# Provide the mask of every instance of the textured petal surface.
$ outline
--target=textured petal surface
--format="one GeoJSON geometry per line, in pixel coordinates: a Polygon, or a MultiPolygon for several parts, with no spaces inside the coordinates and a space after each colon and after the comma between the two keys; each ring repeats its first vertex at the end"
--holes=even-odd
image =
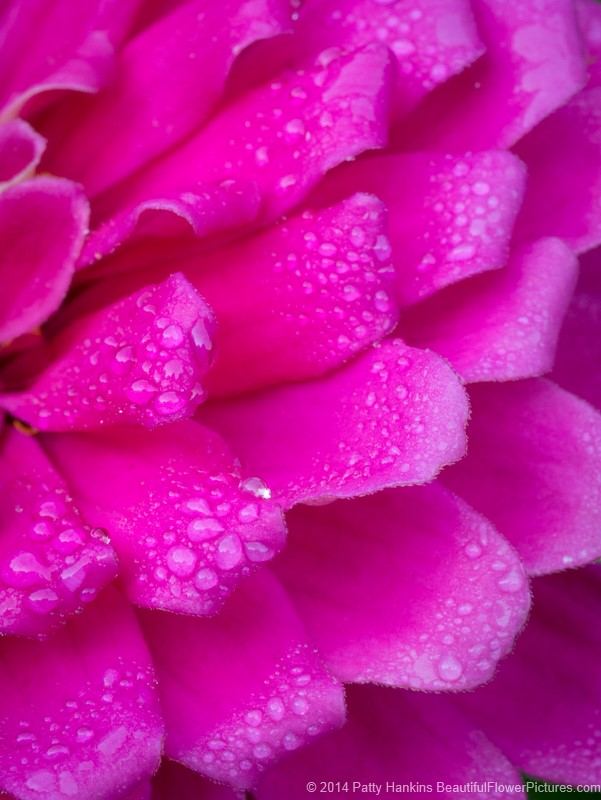
{"type": "Polygon", "coordinates": [[[320,380],[274,389],[239,399],[218,402],[205,409],[200,418],[217,429],[252,472],[262,476],[273,490],[275,499],[288,508],[299,501],[329,497],[346,497],[374,492],[387,486],[420,483],[430,479],[446,464],[459,458],[464,453],[467,406],[464,390],[446,363],[432,353],[409,348],[398,339],[375,346],[342,369],[320,380]]]}
{"type": "Polygon", "coordinates": [[[195,165],[193,182],[218,182],[225,179],[254,180],[258,183],[263,201],[263,217],[273,219],[296,204],[329,169],[367,149],[383,146],[386,142],[392,75],[389,50],[377,44],[348,55],[322,59],[314,65],[284,74],[281,79],[254,90],[216,116],[200,133],[131,182],[99,198],[98,206],[101,216],[110,215],[127,203],[134,203],[167,191],[191,188],[190,163],[195,165]]]}
{"type": "Polygon", "coordinates": [[[236,54],[256,40],[281,33],[289,24],[290,6],[281,0],[227,0],[221,3],[208,3],[204,0],[192,0],[179,6],[128,42],[120,55],[115,80],[85,114],[86,99],[75,99],[67,110],[63,108],[59,121],[60,130],[54,130],[45,164],[53,172],[81,181],[90,195],[94,195],[130,174],[153,158],[176,145],[204,121],[218,102],[228,73],[236,54]],[[126,120],[126,124],[106,125],[106,119],[126,120]]]}
{"type": "Polygon", "coordinates": [[[544,379],[498,385],[482,385],[469,388],[472,407],[468,456],[443,475],[442,480],[490,519],[517,549],[530,573],[540,574],[586,563],[601,556],[601,416],[586,403],[544,379]]]}
{"type": "Polygon", "coordinates": [[[349,797],[368,796],[376,791],[367,787],[378,784],[382,787],[381,796],[411,797],[411,793],[426,794],[430,784],[435,795],[484,800],[496,800],[507,796],[504,791],[495,789],[495,784],[520,785],[520,777],[499,750],[443,695],[433,695],[367,686],[348,688],[349,720],[342,730],[303,750],[267,773],[255,794],[258,800],[305,800],[307,781],[316,781],[319,788],[321,781],[348,782],[349,797]],[[474,781],[481,783],[491,781],[490,790],[478,791],[469,784],[474,781]],[[393,785],[384,793],[385,784],[393,785]]]}
{"type": "Polygon", "coordinates": [[[129,598],[136,604],[192,614],[214,614],[240,580],[274,555],[284,544],[285,530],[280,510],[270,499],[270,491],[258,477],[241,475],[239,466],[218,436],[194,421],[184,421],[164,427],[150,435],[142,429],[122,428],[96,433],[44,436],[44,445],[68,481],[82,510],[93,523],[108,530],[122,566],[122,575],[129,598]]]}
{"type": "Polygon", "coordinates": [[[321,201],[358,189],[373,193],[384,201],[389,209],[391,246],[400,296],[405,305],[425,298],[442,288],[477,273],[498,268],[506,262],[515,219],[521,204],[525,186],[525,170],[517,158],[505,151],[490,151],[473,154],[447,155],[418,153],[376,156],[343,166],[326,178],[314,193],[321,201]]]}
{"type": "Polygon", "coordinates": [[[149,286],[67,330],[55,344],[59,357],[26,391],[0,396],[0,405],[39,430],[78,430],[116,424],[140,424],[150,428],[191,415],[205,397],[201,382],[212,361],[214,319],[204,301],[182,275],[175,274],[159,285],[149,286]]]}
{"type": "Polygon", "coordinates": [[[576,9],[582,35],[585,42],[588,58],[589,81],[587,86],[601,86],[601,8],[596,0],[576,0],[576,9]]]}
{"type": "Polygon", "coordinates": [[[601,243],[601,86],[581,92],[568,104],[553,114],[519,143],[516,151],[527,165],[529,178],[524,208],[520,216],[516,236],[531,240],[548,234],[560,237],[577,252],[589,249],[601,243]]]}
{"type": "Polygon", "coordinates": [[[395,135],[407,147],[455,151],[511,146],[546,116],[562,105],[584,85],[587,79],[585,58],[573,0],[542,0],[536,3],[524,3],[519,0],[471,0],[479,32],[486,46],[486,53],[474,66],[430,96],[408,126],[402,122],[395,135]]]}
{"type": "Polygon", "coordinates": [[[590,367],[601,364],[601,249],[596,249],[580,259],[581,270],[577,287],[569,306],[559,339],[556,359],[552,376],[560,385],[591,403],[601,411],[601,371],[590,367]]]}
{"type": "Polygon", "coordinates": [[[7,185],[32,176],[45,148],[46,140],[22,120],[13,120],[0,126],[0,189],[5,189],[7,185]]]}
{"type": "Polygon", "coordinates": [[[343,681],[369,682],[427,690],[456,690],[472,687],[490,679],[499,658],[507,653],[524,622],[530,604],[526,577],[517,555],[487,521],[436,483],[426,486],[393,489],[363,498],[317,507],[298,506],[287,517],[290,532],[288,545],[273,568],[289,593],[307,629],[332,672],[343,681]]]}
{"type": "Polygon", "coordinates": [[[167,727],[166,755],[214,779],[242,788],[255,785],[261,772],[289,751],[299,748],[313,737],[340,727],[344,720],[343,688],[326,672],[315,651],[310,647],[305,633],[287,597],[274,579],[263,571],[242,585],[219,616],[212,620],[186,618],[155,612],[141,612],[143,627],[157,666],[167,727]]]}
{"type": "Polygon", "coordinates": [[[537,579],[533,582],[534,594],[533,614],[511,658],[502,665],[493,683],[472,694],[457,697],[463,707],[518,768],[531,775],[562,784],[597,783],[601,781],[601,677],[598,667],[601,654],[601,636],[598,622],[601,609],[601,577],[598,566],[586,569],[537,579]]]}
{"type": "Polygon", "coordinates": [[[112,589],[106,591],[85,613],[69,622],[68,627],[46,642],[34,642],[5,638],[0,643],[0,683],[3,700],[0,716],[0,786],[20,800],[62,800],[66,797],[100,800],[125,794],[144,778],[150,777],[158,765],[163,735],[163,728],[150,658],[133,614],[124,600],[112,589]]]}
{"type": "Polygon", "coordinates": [[[540,375],[552,369],[560,328],[576,282],[577,262],[571,250],[559,239],[543,239],[515,251],[505,268],[492,274],[476,276],[463,284],[448,289],[402,318],[400,332],[407,341],[419,347],[430,347],[446,357],[466,382],[499,380],[504,381],[540,375]]]}
{"type": "Polygon", "coordinates": [[[3,432],[0,483],[2,491],[2,524],[0,528],[0,629],[2,633],[18,634],[31,636],[44,633],[60,624],[67,615],[81,611],[117,573],[117,563],[113,550],[105,541],[105,532],[91,529],[81,517],[68,492],[66,484],[45,457],[36,439],[8,428],[3,432]]]}
{"type": "Polygon", "coordinates": [[[88,223],[88,205],[79,187],[65,180],[50,178],[37,178],[6,189],[0,196],[0,238],[2,245],[0,256],[0,280],[3,288],[0,294],[0,341],[18,336],[41,324],[61,303],[67,291],[88,223]]]}

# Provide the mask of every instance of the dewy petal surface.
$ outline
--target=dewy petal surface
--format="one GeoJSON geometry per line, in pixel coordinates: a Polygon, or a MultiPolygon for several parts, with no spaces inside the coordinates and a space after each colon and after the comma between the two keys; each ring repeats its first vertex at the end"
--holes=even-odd
{"type": "Polygon", "coordinates": [[[282,75],[279,79],[250,92],[218,114],[196,135],[184,145],[139,174],[135,179],[98,198],[97,208],[102,218],[113,214],[125,204],[132,204],[164,192],[189,188],[198,182],[211,183],[231,178],[257,181],[263,202],[263,219],[272,220],[298,203],[328,170],[368,149],[380,147],[386,144],[392,76],[391,57],[388,49],[378,43],[347,55],[325,59],[282,75]],[[193,179],[190,174],[190,164],[194,164],[193,179]]]}
{"type": "Polygon", "coordinates": [[[519,769],[530,775],[563,784],[592,784],[601,782],[601,681],[598,667],[601,648],[599,617],[601,610],[601,577],[598,565],[585,569],[536,579],[533,583],[534,593],[533,613],[512,657],[502,664],[494,682],[474,693],[456,697],[456,701],[503,751],[519,769]]]}
{"type": "Polygon", "coordinates": [[[68,615],[81,611],[117,573],[117,563],[113,549],[106,542],[104,532],[91,529],[87,520],[83,520],[68,491],[67,485],[46,458],[36,439],[6,427],[0,438],[2,453],[0,480],[2,492],[2,524],[0,528],[0,631],[4,634],[34,635],[46,633],[61,624],[68,615]]]}
{"type": "Polygon", "coordinates": [[[254,41],[281,33],[290,24],[290,6],[282,0],[227,0],[221,3],[208,3],[204,0],[192,0],[177,7],[127,43],[120,55],[115,80],[86,113],[84,99],[73,99],[69,110],[62,109],[59,131],[53,131],[54,151],[50,149],[45,164],[51,171],[82,182],[92,197],[132,173],[158,155],[173,147],[203,123],[216,106],[235,56],[254,41]],[[106,119],[123,121],[107,128],[106,119]]]}
{"type": "Polygon", "coordinates": [[[410,348],[398,339],[373,347],[344,367],[319,380],[272,389],[244,397],[210,404],[199,417],[219,432],[251,471],[263,477],[271,488],[277,501],[289,508],[297,502],[334,497],[349,497],[373,492],[386,487],[424,482],[435,476],[442,466],[459,458],[464,453],[467,406],[465,393],[457,378],[445,362],[433,353],[410,348]]]}
{"type": "Polygon", "coordinates": [[[89,214],[88,205],[80,187],[66,180],[40,177],[10,187],[0,194],[0,238],[2,245],[0,256],[0,341],[14,338],[41,324],[59,305],[64,299],[74,272],[75,262],[81,248],[87,227],[89,214]]]}
{"type": "Polygon", "coordinates": [[[150,657],[131,609],[114,589],[108,589],[81,616],[71,619],[66,629],[45,642],[33,642],[11,638],[0,640],[0,684],[3,701],[0,717],[0,786],[19,800],[62,800],[66,798],[100,800],[125,794],[144,778],[150,777],[158,765],[163,735],[163,725],[150,657]]]}
{"type": "Polygon", "coordinates": [[[209,615],[215,613],[239,581],[270,559],[285,543],[285,527],[280,509],[270,498],[270,490],[258,477],[241,474],[239,466],[219,436],[194,421],[185,421],[165,426],[151,434],[141,429],[121,428],[95,433],[43,436],[43,443],[71,487],[87,518],[108,531],[121,563],[121,575],[130,599],[139,605],[166,609],[182,613],[209,615]]]}
{"type": "Polygon", "coordinates": [[[35,131],[32,127],[22,120],[17,119],[0,125],[0,189],[4,190],[9,185],[14,182],[32,177],[39,162],[46,145],[46,140],[35,131]]]}
{"type": "Polygon", "coordinates": [[[472,7],[479,32],[486,46],[486,53],[475,65],[431,95],[407,127],[402,121],[396,132],[396,137],[404,148],[461,151],[510,146],[583,87],[587,79],[584,49],[572,0],[543,0],[537,3],[524,3],[519,0],[472,0],[472,7]]]}
{"type": "Polygon", "coordinates": [[[582,92],[544,121],[517,144],[516,151],[526,164],[528,171],[528,183],[524,207],[518,221],[516,237],[531,239],[546,235],[559,236],[578,253],[601,244],[601,86],[582,92]]]}
{"type": "Polygon", "coordinates": [[[503,266],[507,258],[514,223],[523,198],[526,177],[524,167],[516,157],[504,150],[463,154],[416,153],[397,155],[376,155],[339,168],[328,176],[314,194],[321,201],[358,188],[374,194],[383,200],[389,211],[391,244],[398,289],[403,305],[424,299],[442,288],[475,274],[503,266]]]}
{"type": "Polygon", "coordinates": [[[340,727],[344,721],[343,688],[328,674],[310,643],[284,591],[265,570],[252,577],[239,588],[219,616],[210,620],[179,617],[158,612],[141,612],[142,625],[156,664],[167,727],[166,755],[212,778],[239,788],[254,787],[264,769],[287,753],[304,745],[312,738],[340,727]]]}
{"type": "MultiPolygon", "coordinates": [[[[506,758],[466,716],[457,710],[446,696],[389,689],[375,686],[352,687],[348,689],[348,723],[339,731],[301,751],[268,772],[254,794],[258,800],[305,800],[307,781],[349,781],[349,789],[355,779],[365,785],[374,782],[384,786],[389,782],[399,786],[411,783],[434,786],[436,795],[463,798],[467,796],[484,800],[506,799],[506,792],[495,790],[494,783],[515,785],[520,783],[519,775],[506,758]],[[466,786],[473,781],[481,782],[492,781],[491,792],[464,791],[440,790],[436,784],[440,781],[445,784],[466,786]]],[[[399,797],[411,796],[400,788],[395,791],[399,797]]]]}
{"type": "Polygon", "coordinates": [[[472,410],[468,456],[442,476],[442,481],[489,518],[518,551],[530,574],[542,574],[585,564],[601,556],[601,537],[599,531],[601,508],[601,415],[585,402],[542,378],[499,385],[486,384],[470,387],[472,410]]]}
{"type": "Polygon", "coordinates": [[[543,374],[552,368],[561,327],[577,277],[577,261],[572,251],[560,239],[543,239],[515,250],[505,267],[492,273],[477,276],[456,286],[450,287],[402,317],[399,333],[412,345],[431,348],[446,358],[466,382],[515,380],[543,374]]]}
{"type": "Polygon", "coordinates": [[[139,424],[150,428],[191,415],[205,397],[201,382],[213,358],[214,319],[209,309],[197,292],[182,275],[176,273],[159,285],[149,286],[65,331],[55,345],[59,357],[26,390],[0,396],[0,406],[39,429],[53,431],[90,429],[111,425],[139,424]]]}
{"type": "Polygon", "coordinates": [[[486,520],[437,483],[426,486],[397,488],[350,501],[341,501],[321,507],[296,506],[287,517],[290,532],[288,546],[272,567],[291,597],[303,621],[331,671],[343,681],[368,682],[432,691],[467,689],[489,680],[499,658],[507,653],[524,622],[530,604],[527,580],[518,555],[486,520]]]}

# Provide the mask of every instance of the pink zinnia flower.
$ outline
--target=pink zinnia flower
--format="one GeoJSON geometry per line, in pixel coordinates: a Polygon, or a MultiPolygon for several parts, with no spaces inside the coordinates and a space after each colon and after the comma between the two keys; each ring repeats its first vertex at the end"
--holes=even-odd
{"type": "Polygon", "coordinates": [[[256,800],[304,799],[326,781],[347,783],[348,796],[364,796],[369,785],[395,784],[379,795],[409,796],[412,782],[452,796],[501,797],[524,773],[571,785],[601,783],[600,705],[601,515],[601,296],[601,6],[589,0],[129,0],[9,0],[0,11],[0,198],[2,482],[0,556],[0,790],[19,800],[240,798],[249,789],[256,800]]]}

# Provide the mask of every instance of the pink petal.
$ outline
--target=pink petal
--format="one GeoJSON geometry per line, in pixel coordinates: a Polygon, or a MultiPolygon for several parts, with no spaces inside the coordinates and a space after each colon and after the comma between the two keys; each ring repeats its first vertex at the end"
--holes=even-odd
{"type": "Polygon", "coordinates": [[[493,682],[475,693],[458,697],[463,707],[521,771],[562,784],[598,784],[601,780],[601,759],[599,713],[601,698],[601,674],[599,670],[601,594],[601,577],[598,566],[584,570],[545,577],[534,581],[534,601],[533,614],[512,656],[504,662],[493,682]]]}
{"type": "Polygon", "coordinates": [[[578,253],[601,244],[601,86],[580,93],[568,104],[554,113],[519,143],[517,151],[528,167],[529,179],[524,208],[519,218],[516,236],[527,240],[546,235],[560,236],[578,253]],[[558,187],[569,187],[569,192],[558,187]]]}
{"type": "Polygon", "coordinates": [[[241,474],[239,466],[219,436],[195,422],[186,421],[164,427],[151,436],[144,430],[129,428],[107,430],[100,433],[45,436],[43,442],[61,471],[66,477],[86,517],[109,532],[122,566],[122,575],[129,598],[138,605],[161,608],[183,613],[207,615],[215,613],[239,581],[271,558],[284,545],[285,529],[280,509],[270,499],[270,491],[259,478],[241,474]]]}
{"type": "Polygon", "coordinates": [[[334,46],[347,52],[375,41],[381,41],[391,49],[396,58],[398,87],[397,112],[409,110],[436,86],[461,71],[482,53],[483,47],[476,30],[470,4],[464,0],[423,0],[418,4],[404,0],[381,3],[376,0],[310,0],[304,3],[300,12],[297,34],[304,48],[317,52],[334,46]]]}
{"type": "Polygon", "coordinates": [[[262,771],[290,751],[302,746],[313,737],[338,728],[344,721],[343,689],[325,670],[308,640],[286,595],[274,579],[263,571],[242,585],[219,616],[212,620],[188,618],[155,612],[142,612],[142,624],[157,666],[167,727],[166,755],[212,778],[239,788],[255,786],[262,771]]]}
{"type": "Polygon", "coordinates": [[[203,411],[202,419],[219,431],[253,473],[262,476],[270,486],[277,501],[289,508],[297,502],[370,493],[386,487],[424,482],[435,476],[442,466],[459,458],[464,453],[467,406],[464,390],[446,363],[432,353],[409,348],[398,339],[375,346],[343,368],[319,380],[274,389],[239,399],[212,404],[203,411]]]}
{"type": "Polygon", "coordinates": [[[121,796],[154,772],[160,756],[163,728],[150,658],[132,612],[117,592],[108,589],[84,614],[71,620],[67,628],[43,643],[7,638],[0,640],[0,689],[3,699],[3,710],[0,719],[0,786],[21,800],[62,800],[66,797],[101,799],[121,796]]]}
{"type": "Polygon", "coordinates": [[[307,783],[314,780],[318,789],[325,782],[348,782],[349,797],[374,796],[376,791],[367,787],[376,783],[381,786],[381,797],[409,797],[432,793],[437,796],[491,800],[506,800],[507,793],[494,785],[521,785],[520,777],[507,760],[464,714],[460,713],[445,695],[433,695],[367,686],[348,688],[349,720],[342,730],[303,750],[267,773],[254,795],[259,800],[307,800],[307,783]]]}
{"type": "Polygon", "coordinates": [[[217,319],[219,358],[206,383],[211,396],[236,393],[282,382],[309,378],[323,374],[381,338],[393,328],[397,320],[398,310],[394,297],[394,270],[390,261],[385,208],[379,200],[368,195],[356,195],[332,208],[315,213],[308,211],[254,237],[208,253],[195,255],[178,264],[212,308],[217,319]]]}
{"type": "Polygon", "coordinates": [[[9,428],[3,432],[0,482],[3,497],[2,526],[0,537],[0,629],[4,633],[32,636],[46,632],[62,623],[67,615],[80,612],[117,573],[117,563],[113,550],[106,542],[106,532],[98,529],[92,530],[81,517],[69,494],[67,485],[47,459],[35,439],[9,428]]]}
{"type": "Polygon", "coordinates": [[[407,149],[462,151],[511,146],[549,114],[562,105],[585,84],[587,77],[582,43],[573,0],[543,0],[535,4],[509,0],[471,0],[479,32],[486,46],[486,53],[474,66],[430,96],[416,113],[408,126],[404,121],[398,128],[394,137],[407,149]]]}
{"type": "Polygon", "coordinates": [[[68,108],[63,108],[58,125],[50,139],[49,157],[44,162],[51,171],[81,181],[90,195],[95,195],[132,173],[158,155],[175,146],[205,121],[218,102],[227,76],[236,55],[256,40],[277,35],[289,26],[289,6],[281,0],[265,0],[250,4],[244,0],[226,0],[220,3],[208,3],[204,0],[192,0],[178,7],[128,42],[119,57],[116,79],[89,109],[83,98],[73,98],[68,108]],[[106,119],[127,122],[106,127],[106,119]]]}
{"type": "Polygon", "coordinates": [[[317,508],[298,506],[287,517],[290,532],[288,546],[273,567],[288,592],[299,614],[329,668],[342,681],[377,683],[431,691],[468,689],[491,678],[498,660],[510,650],[515,636],[522,626],[529,608],[529,589],[519,557],[486,520],[438,484],[391,490],[352,501],[343,501],[317,508]]]}
{"type": "Polygon", "coordinates": [[[113,48],[124,36],[141,0],[95,0],[74,5],[70,0],[22,0],[12,3],[0,23],[1,58],[4,64],[10,65],[4,75],[4,90],[0,94],[0,107],[5,118],[15,115],[28,100],[44,92],[67,89],[88,93],[98,91],[109,78],[113,65],[113,48]]]}
{"type": "Polygon", "coordinates": [[[389,208],[391,242],[400,295],[405,305],[425,298],[446,286],[481,272],[501,267],[506,261],[514,224],[524,194],[525,174],[523,166],[513,155],[504,151],[491,151],[474,154],[448,155],[418,153],[376,156],[343,166],[331,174],[316,190],[316,199],[323,202],[358,189],[376,194],[389,208]]]}
{"type": "MultiPolygon", "coordinates": [[[[177,193],[142,202],[118,214],[104,223],[87,237],[78,262],[78,268],[89,267],[115,251],[125,243],[139,242],[147,239],[153,252],[163,238],[171,239],[179,234],[191,232],[200,238],[228,229],[246,225],[255,219],[259,210],[259,198],[255,184],[228,181],[218,185],[200,187],[194,192],[177,193]]],[[[109,271],[119,271],[138,268],[139,264],[135,254],[129,251],[124,259],[111,262],[103,261],[99,268],[99,273],[105,278],[109,271]]]]}
{"type": "Polygon", "coordinates": [[[174,761],[163,759],[159,770],[152,782],[152,800],[192,800],[245,800],[245,793],[236,791],[227,786],[217,784],[188,769],[174,761]]]}
{"type": "Polygon", "coordinates": [[[581,269],[578,284],[569,307],[561,330],[554,369],[552,376],[560,385],[589,402],[601,410],[601,372],[591,366],[601,364],[601,250],[599,248],[580,259],[581,269]]]}
{"type": "Polygon", "coordinates": [[[39,163],[47,141],[22,120],[13,120],[0,126],[0,189],[4,190],[7,186],[25,179],[32,177],[39,163]]]}
{"type": "Polygon", "coordinates": [[[0,396],[0,406],[42,431],[79,430],[118,424],[139,424],[150,428],[191,415],[204,398],[204,391],[200,382],[209,368],[212,356],[213,316],[201,297],[181,274],[175,274],[159,285],[149,286],[67,330],[56,344],[60,356],[26,391],[0,396]]]}
{"type": "Polygon", "coordinates": [[[580,24],[581,33],[584,39],[588,56],[588,70],[590,77],[587,86],[601,86],[601,8],[596,0],[576,0],[576,7],[577,17],[580,24]]]}
{"type": "Polygon", "coordinates": [[[277,81],[261,86],[230,105],[187,143],[142,172],[133,180],[98,199],[98,212],[103,219],[123,207],[166,192],[179,191],[199,183],[212,183],[231,178],[257,181],[263,201],[264,219],[274,219],[297,203],[321,178],[326,171],[368,149],[383,146],[386,142],[392,75],[389,51],[377,43],[346,56],[324,58],[306,68],[286,73],[277,81]],[[190,175],[190,164],[194,164],[193,179],[190,175]]]}
{"type": "Polygon", "coordinates": [[[571,250],[559,239],[542,239],[517,249],[503,270],[475,277],[432,298],[402,318],[400,330],[406,340],[417,347],[430,347],[448,359],[466,382],[518,379],[543,374],[552,368],[560,329],[576,280],[577,262],[571,250]]]}
{"type": "Polygon", "coordinates": [[[487,516],[517,549],[531,575],[546,573],[586,563],[601,556],[601,538],[598,531],[601,518],[601,416],[586,403],[549,382],[541,379],[500,385],[483,385],[470,387],[472,411],[468,456],[443,476],[443,482],[487,516]]]}
{"type": "Polygon", "coordinates": [[[74,269],[74,263],[82,244],[88,222],[88,205],[79,187],[66,180],[41,177],[7,188],[0,196],[0,237],[2,244],[0,255],[0,278],[2,285],[0,296],[0,341],[17,337],[42,323],[61,303],[67,291],[74,269]]]}

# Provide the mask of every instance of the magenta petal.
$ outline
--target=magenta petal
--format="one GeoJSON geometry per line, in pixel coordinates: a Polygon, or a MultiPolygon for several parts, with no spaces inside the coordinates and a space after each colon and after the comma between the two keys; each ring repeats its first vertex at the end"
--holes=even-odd
{"type": "Polygon", "coordinates": [[[529,178],[524,208],[518,220],[516,235],[524,239],[532,239],[547,235],[562,237],[577,253],[601,244],[601,86],[582,92],[538,126],[518,144],[516,151],[527,165],[529,178]],[[568,191],[558,187],[570,187],[568,191]]]}
{"type": "Polygon", "coordinates": [[[221,95],[227,75],[236,55],[254,41],[281,33],[290,24],[288,3],[267,0],[250,4],[245,0],[227,0],[221,3],[208,3],[203,0],[192,0],[179,6],[127,43],[120,55],[116,79],[99,97],[87,113],[81,110],[81,100],[73,99],[69,109],[62,109],[61,136],[55,130],[56,146],[50,148],[46,166],[52,171],[81,181],[89,194],[94,195],[134,172],[153,158],[176,145],[200,125],[214,109],[221,95]],[[116,124],[107,127],[106,119],[116,120],[116,124]]]}
{"type": "Polygon", "coordinates": [[[601,371],[593,366],[601,364],[601,249],[599,248],[580,259],[581,270],[576,291],[572,297],[560,335],[552,377],[563,387],[586,400],[601,411],[601,371]]]}
{"type": "Polygon", "coordinates": [[[46,140],[35,131],[25,122],[21,120],[13,120],[0,126],[0,189],[4,189],[9,185],[24,179],[32,177],[39,162],[46,145],[46,140]]]}
{"type": "Polygon", "coordinates": [[[515,219],[521,204],[525,186],[525,170],[517,158],[506,151],[488,151],[474,154],[450,155],[417,153],[379,156],[362,160],[333,172],[315,192],[320,201],[359,189],[375,194],[385,202],[389,210],[391,244],[400,295],[404,304],[413,303],[474,274],[501,267],[507,259],[515,219]]]}
{"type": "Polygon", "coordinates": [[[255,786],[261,772],[288,752],[302,746],[314,737],[340,727],[344,721],[343,688],[327,673],[307,637],[284,591],[265,570],[241,585],[219,616],[210,620],[189,618],[156,612],[141,612],[142,624],[157,667],[167,728],[166,755],[212,778],[239,788],[255,786]]]}
{"type": "Polygon", "coordinates": [[[0,722],[0,786],[20,800],[62,800],[66,797],[81,798],[117,798],[153,773],[160,757],[163,729],[151,661],[134,616],[126,603],[115,590],[109,589],[82,615],[71,620],[66,628],[44,643],[7,638],[0,640],[0,692],[4,701],[0,722]]]}
{"type": "Polygon", "coordinates": [[[0,196],[0,237],[2,244],[0,255],[0,341],[17,337],[39,325],[57,308],[64,298],[73,275],[75,260],[81,247],[88,222],[88,204],[80,188],[71,182],[59,179],[41,177],[7,188],[0,196]]]}
{"type": "Polygon", "coordinates": [[[253,473],[261,475],[272,489],[276,499],[287,508],[301,501],[366,494],[390,486],[420,483],[431,479],[445,465],[463,455],[465,444],[464,428],[467,416],[466,396],[461,384],[445,362],[433,353],[409,348],[398,339],[375,346],[343,368],[319,380],[277,388],[238,399],[210,404],[200,417],[220,432],[253,473]]]}
{"type": "MultiPolygon", "coordinates": [[[[87,237],[78,262],[78,268],[91,266],[104,257],[112,254],[126,242],[146,238],[156,247],[156,239],[169,238],[189,229],[198,237],[204,237],[223,230],[245,225],[256,217],[259,209],[259,199],[256,187],[253,183],[229,181],[217,185],[199,187],[193,192],[184,192],[145,201],[125,210],[104,223],[87,237]]],[[[135,268],[139,266],[136,260],[132,266],[129,258],[115,266],[122,270],[135,268]]],[[[104,261],[99,267],[104,278],[110,266],[104,261]]]]}
{"type": "Polygon", "coordinates": [[[62,623],[67,615],[81,611],[117,573],[117,562],[112,548],[105,543],[106,533],[89,527],[81,518],[64,481],[45,457],[35,438],[23,435],[8,427],[2,435],[2,456],[0,478],[3,499],[0,537],[0,632],[31,636],[44,633],[62,623]]]}
{"type": "Polygon", "coordinates": [[[139,424],[150,428],[191,415],[205,397],[201,382],[212,361],[214,318],[201,297],[182,275],[176,273],[159,285],[147,287],[65,331],[57,345],[62,352],[58,359],[25,391],[0,396],[0,406],[39,429],[52,431],[89,429],[118,424],[139,424]]]}
{"type": "Polygon", "coordinates": [[[366,787],[375,782],[382,787],[380,796],[405,798],[426,795],[487,800],[506,800],[508,795],[494,784],[520,786],[521,778],[505,757],[467,717],[455,708],[448,696],[393,690],[375,686],[353,687],[348,688],[349,720],[342,730],[301,751],[268,772],[254,793],[257,800],[306,800],[308,782],[347,782],[350,797],[374,797],[376,792],[357,786],[351,794],[354,781],[366,787]],[[478,793],[469,783],[491,783],[478,793]],[[383,792],[387,783],[398,787],[383,792]],[[413,784],[413,789],[403,789],[401,784],[413,784]]]}
{"type": "Polygon", "coordinates": [[[419,3],[370,0],[310,0],[302,4],[297,30],[304,47],[317,52],[334,46],[349,51],[377,40],[387,45],[395,55],[397,66],[398,97],[395,112],[405,112],[414,106],[433,88],[459,72],[481,55],[483,48],[475,26],[470,3],[465,0],[423,0],[419,3]]]}
{"type": "Polygon", "coordinates": [[[400,331],[406,340],[419,347],[430,347],[448,359],[466,382],[514,380],[543,374],[552,368],[560,329],[576,281],[577,261],[571,250],[559,239],[543,239],[517,250],[503,270],[475,277],[440,294],[415,309],[412,314],[403,316],[400,331]]]}
{"type": "Polygon", "coordinates": [[[470,387],[472,411],[468,456],[443,475],[442,481],[487,516],[516,548],[531,574],[541,574],[579,565],[601,557],[601,539],[599,532],[601,517],[601,415],[583,401],[544,379],[470,387]]]}
{"type": "Polygon", "coordinates": [[[498,660],[510,650],[516,633],[521,629],[529,608],[529,588],[519,556],[484,518],[437,484],[397,489],[350,501],[343,501],[317,508],[298,506],[287,517],[290,532],[288,546],[273,567],[292,599],[296,609],[329,668],[340,680],[375,683],[435,691],[471,688],[491,678],[498,660]]]}
{"type": "Polygon", "coordinates": [[[239,466],[219,436],[192,420],[162,427],[151,436],[142,429],[123,428],[95,433],[43,437],[43,442],[61,471],[67,478],[79,505],[93,523],[108,530],[121,564],[121,572],[129,598],[139,605],[192,614],[209,615],[215,613],[240,580],[272,557],[284,545],[285,529],[280,508],[270,500],[270,491],[259,478],[241,474],[239,466]]]}
{"type": "Polygon", "coordinates": [[[456,697],[462,706],[519,769],[531,775],[562,784],[597,783],[601,782],[601,758],[599,720],[599,708],[601,701],[601,674],[599,670],[601,595],[601,576],[598,566],[586,569],[537,579],[533,582],[534,600],[532,616],[511,657],[504,662],[492,683],[474,693],[456,697]]]}
{"type": "Polygon", "coordinates": [[[257,182],[263,201],[264,219],[274,219],[300,201],[328,170],[368,149],[383,146],[386,142],[392,75],[389,51],[381,45],[375,44],[348,55],[323,57],[308,68],[286,73],[269,85],[261,86],[227,107],[187,143],[145,170],[131,181],[99,198],[98,207],[103,218],[128,205],[168,192],[190,188],[190,164],[194,164],[193,182],[212,183],[232,178],[257,182]]]}
{"type": "Polygon", "coordinates": [[[509,147],[582,88],[587,80],[585,57],[573,0],[542,0],[535,4],[504,0],[471,0],[479,32],[486,46],[486,54],[473,66],[429,96],[408,127],[402,122],[395,136],[412,149],[429,149],[459,151],[509,147]]]}
{"type": "Polygon", "coordinates": [[[390,331],[397,321],[398,309],[394,295],[394,269],[390,261],[385,208],[380,201],[370,195],[355,195],[332,208],[317,212],[307,211],[238,244],[195,256],[179,265],[212,308],[217,319],[219,359],[208,377],[207,386],[211,396],[236,393],[282,382],[318,376],[337,366],[390,331]]]}
{"type": "Polygon", "coordinates": [[[601,86],[601,8],[596,0],[576,0],[576,9],[582,35],[584,39],[588,56],[588,66],[589,78],[588,87],[601,86]]]}
{"type": "Polygon", "coordinates": [[[245,800],[245,792],[232,789],[228,786],[220,785],[206,779],[198,773],[186,768],[176,762],[163,758],[159,772],[154,776],[152,783],[152,800],[202,800],[245,800]]]}

